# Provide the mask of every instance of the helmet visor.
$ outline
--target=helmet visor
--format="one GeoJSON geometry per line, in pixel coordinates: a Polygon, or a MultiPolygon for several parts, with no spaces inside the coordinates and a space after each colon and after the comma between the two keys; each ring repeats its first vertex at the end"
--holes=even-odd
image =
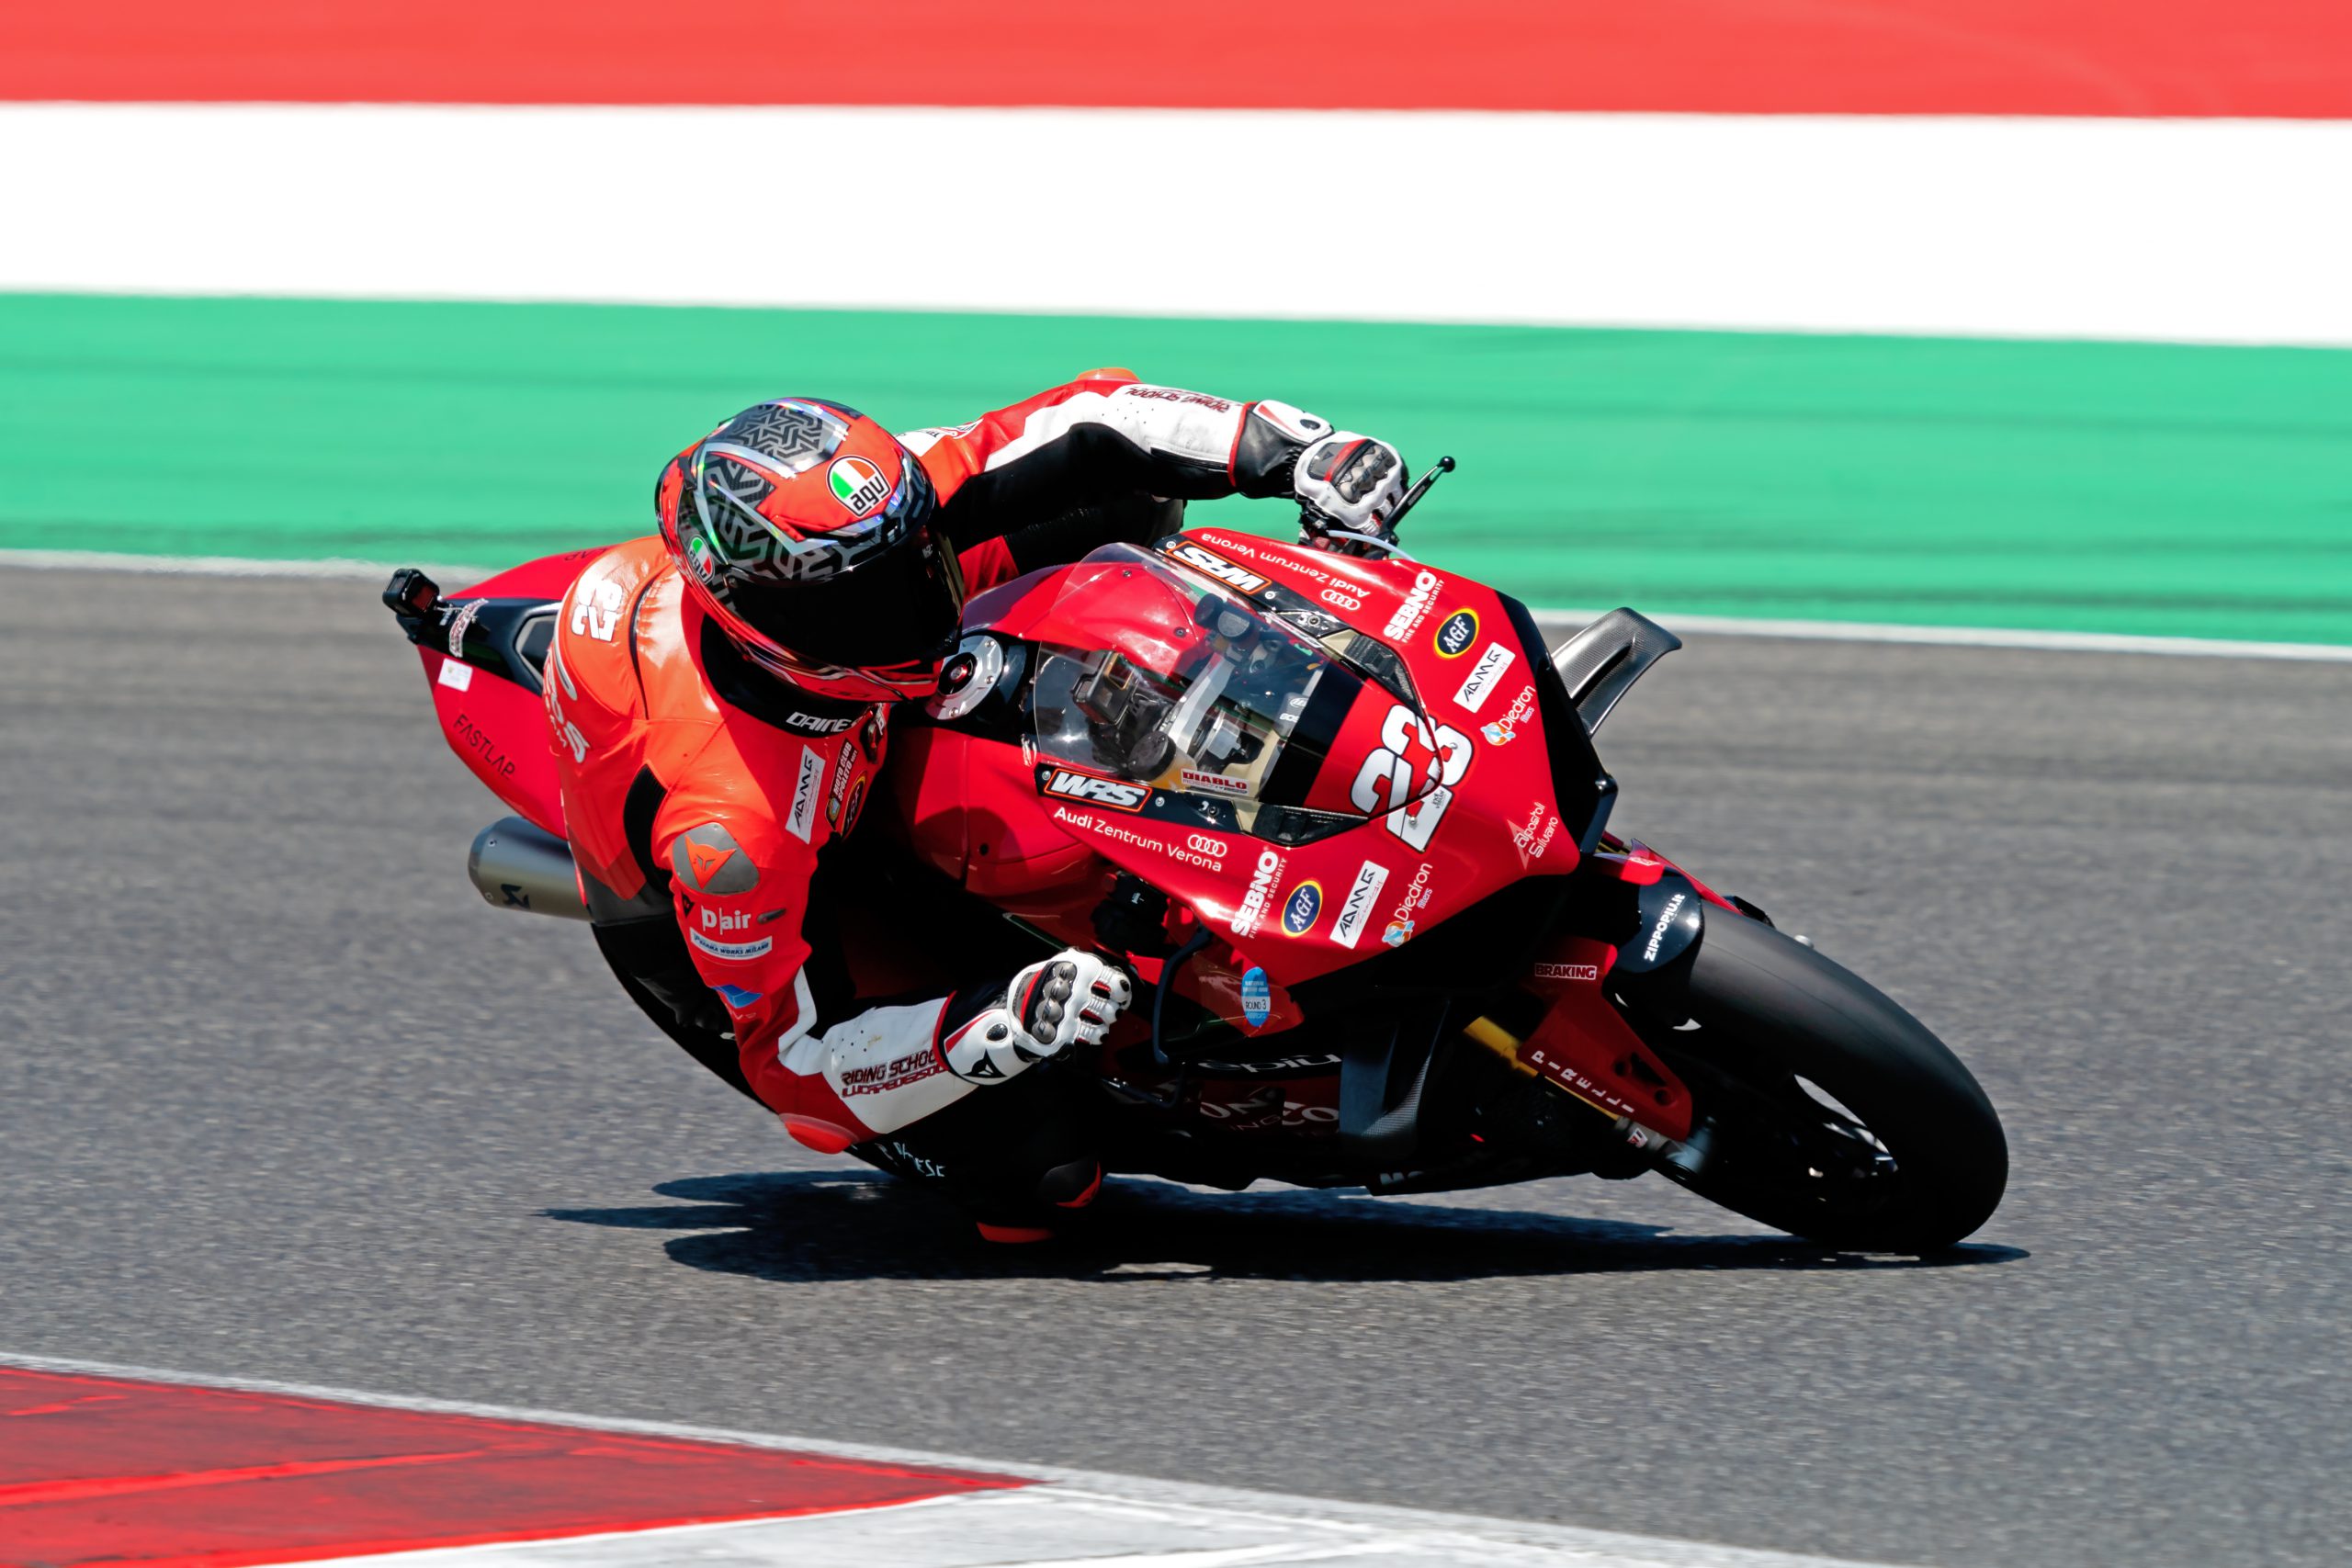
{"type": "MultiPolygon", "coordinates": [[[[814,579],[757,580],[735,583],[727,604],[734,617],[782,658],[779,667],[866,671],[898,671],[943,661],[956,646],[965,593],[958,562],[926,520],[903,536],[832,576],[814,579]]],[[[760,658],[770,651],[755,645],[746,649],[760,658]]]]}

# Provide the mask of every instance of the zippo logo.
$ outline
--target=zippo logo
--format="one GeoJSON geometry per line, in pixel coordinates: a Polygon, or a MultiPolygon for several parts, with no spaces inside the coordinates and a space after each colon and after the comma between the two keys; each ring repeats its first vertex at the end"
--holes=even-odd
{"type": "Polygon", "coordinates": [[[1498,643],[1490,643],[1482,653],[1455,694],[1454,702],[1467,712],[1476,713],[1488,698],[1514,660],[1516,655],[1498,643]]]}
{"type": "Polygon", "coordinates": [[[1245,595],[1258,593],[1268,586],[1268,580],[1191,541],[1182,541],[1169,547],[1168,552],[1173,558],[1222,582],[1245,595]]]}
{"type": "Polygon", "coordinates": [[[1433,730],[1410,709],[1400,705],[1393,706],[1384,721],[1381,736],[1383,746],[1367,756],[1351,790],[1351,804],[1369,817],[1385,813],[1388,830],[1418,852],[1426,850],[1472,760],[1472,742],[1459,732],[1442,725],[1433,730]]]}
{"type": "Polygon", "coordinates": [[[1389,874],[1385,865],[1368,860],[1361,865],[1351,889],[1343,900],[1331,931],[1331,939],[1340,946],[1353,950],[1368,926],[1389,874]]]}
{"type": "Polygon", "coordinates": [[[1065,769],[1049,769],[1043,789],[1047,795],[1104,806],[1114,809],[1130,812],[1139,811],[1150,795],[1148,786],[1065,769]]]}
{"type": "Polygon", "coordinates": [[[1284,858],[1271,850],[1265,850],[1259,856],[1248,890],[1232,918],[1232,928],[1237,937],[1246,939],[1257,931],[1283,869],[1284,858]]]}
{"type": "Polygon", "coordinates": [[[1425,570],[1419,573],[1404,603],[1385,625],[1383,635],[1385,639],[1394,641],[1409,637],[1426,616],[1441,586],[1441,580],[1433,573],[1425,570]]]}
{"type": "Polygon", "coordinates": [[[1303,882],[1294,888],[1284,905],[1282,923],[1284,932],[1295,937],[1306,935],[1313,929],[1322,910],[1323,896],[1319,883],[1311,879],[1303,882]]]}
{"type": "Polygon", "coordinates": [[[1476,615],[1467,609],[1453,613],[1440,626],[1433,638],[1433,645],[1439,656],[1449,659],[1460,656],[1467,650],[1478,635],[1479,623],[1476,615]]]}

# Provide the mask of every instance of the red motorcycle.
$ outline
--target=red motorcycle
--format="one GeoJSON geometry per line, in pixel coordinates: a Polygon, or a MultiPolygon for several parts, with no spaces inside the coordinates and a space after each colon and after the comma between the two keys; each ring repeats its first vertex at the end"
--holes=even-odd
{"type": "MultiPolygon", "coordinates": [[[[923,954],[1008,942],[1031,955],[1076,944],[1125,954],[1143,994],[1094,1059],[1052,1065],[1090,1077],[1102,1097],[1105,1168],[1239,1190],[1257,1179],[1405,1194],[1588,1172],[1618,1179],[1653,1171],[1760,1223],[1835,1247],[1915,1252],[1951,1246],[1985,1222],[2005,1190],[2007,1143],[1990,1101],[1962,1063],[1910,1013],[1739,898],[1724,897],[1656,850],[1608,831],[1617,791],[1592,742],[1614,704],[1679,639],[1624,608],[1548,650],[1524,605],[1467,578],[1406,560],[1366,560],[1207,527],[1038,572],[976,597],[938,698],[901,713],[857,868],[834,900],[859,982],[878,995],[951,978],[920,969],[923,954]],[[959,942],[909,940],[927,921],[959,942]]],[[[450,746],[514,812],[477,838],[469,869],[492,905],[586,918],[564,830],[538,686],[558,600],[594,549],[528,562],[446,600],[422,573],[399,573],[385,596],[419,648],[450,746]]]]}

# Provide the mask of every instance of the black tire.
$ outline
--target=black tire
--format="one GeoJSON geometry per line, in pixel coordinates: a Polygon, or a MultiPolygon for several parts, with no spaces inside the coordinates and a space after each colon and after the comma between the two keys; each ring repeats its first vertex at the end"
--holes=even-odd
{"type": "Polygon", "coordinates": [[[1849,971],[1761,922],[1711,908],[1689,978],[1690,1028],[1643,1031],[1690,1084],[1702,1120],[1713,1122],[1713,1145],[1698,1175],[1675,1178],[1715,1202],[1776,1228],[1834,1247],[1914,1253],[1945,1249],[1972,1234],[1994,1213],[2006,1189],[2007,1143],[1994,1107],[1966,1067],[1919,1021],[1849,971]],[[1838,1104],[1827,1106],[1798,1079],[1803,1078],[1838,1104]]]}

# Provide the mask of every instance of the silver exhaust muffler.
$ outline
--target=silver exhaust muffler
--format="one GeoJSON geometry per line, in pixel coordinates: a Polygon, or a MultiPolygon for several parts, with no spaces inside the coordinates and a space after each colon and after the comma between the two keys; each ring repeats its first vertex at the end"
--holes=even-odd
{"type": "Polygon", "coordinates": [[[469,855],[468,874],[486,901],[495,907],[582,920],[591,919],[581,895],[574,863],[565,841],[514,815],[495,821],[477,835],[469,855]]]}

